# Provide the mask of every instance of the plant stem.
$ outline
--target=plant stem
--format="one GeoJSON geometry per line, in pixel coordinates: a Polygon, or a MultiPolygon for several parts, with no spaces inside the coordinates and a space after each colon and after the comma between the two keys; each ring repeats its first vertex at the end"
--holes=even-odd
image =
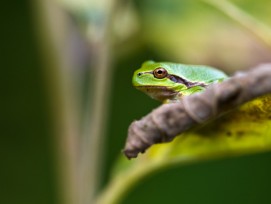
{"type": "Polygon", "coordinates": [[[111,78],[110,61],[109,47],[106,40],[101,44],[99,45],[97,49],[99,59],[95,66],[96,71],[94,89],[92,95],[93,100],[92,103],[92,109],[88,109],[86,110],[89,115],[85,116],[85,124],[84,131],[81,143],[82,152],[81,150],[80,175],[80,190],[81,188],[80,203],[83,204],[91,203],[98,189],[99,184],[100,180],[101,166],[101,161],[103,157],[103,142],[105,133],[105,129],[107,117],[107,110],[110,91],[107,84],[110,84],[111,78]]]}
{"type": "Polygon", "coordinates": [[[99,188],[101,175],[101,162],[103,159],[104,146],[103,141],[104,139],[108,113],[108,104],[110,93],[110,87],[112,75],[111,39],[112,31],[111,29],[114,9],[115,7],[115,0],[106,0],[106,7],[99,7],[95,9],[100,11],[105,19],[103,23],[97,24],[90,22],[89,26],[93,28],[94,25],[94,35],[86,32],[91,49],[95,51],[92,57],[94,66],[93,67],[94,77],[95,81],[90,83],[89,96],[92,100],[92,108],[87,108],[85,117],[81,145],[81,150],[79,168],[80,173],[79,177],[80,181],[80,187],[79,204],[88,204],[93,203],[93,201],[99,188]]]}
{"type": "Polygon", "coordinates": [[[213,6],[217,9],[221,11],[228,16],[237,22],[257,37],[263,42],[270,47],[271,47],[271,28],[262,22],[256,19],[252,16],[247,13],[236,6],[229,1],[225,0],[201,0],[213,6]]]}
{"type": "Polygon", "coordinates": [[[32,3],[36,22],[35,22],[41,47],[41,51],[44,59],[44,72],[51,113],[51,119],[54,131],[52,139],[56,155],[57,177],[59,195],[60,199],[60,203],[67,204],[75,204],[77,196],[77,166],[79,130],[78,125],[78,107],[77,101],[78,97],[75,89],[74,88],[73,74],[70,68],[70,62],[68,53],[65,50],[65,44],[68,36],[65,31],[68,22],[64,14],[54,1],[46,1],[48,0],[37,1],[33,0],[32,3]]]}

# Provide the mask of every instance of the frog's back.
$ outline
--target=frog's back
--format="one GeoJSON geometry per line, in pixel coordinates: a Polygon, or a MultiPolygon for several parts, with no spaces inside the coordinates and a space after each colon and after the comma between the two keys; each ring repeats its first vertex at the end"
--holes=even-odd
{"type": "Polygon", "coordinates": [[[217,81],[222,81],[227,78],[227,75],[223,72],[219,70],[212,67],[200,65],[190,65],[182,64],[168,63],[168,66],[169,64],[171,70],[172,70],[180,76],[181,76],[187,80],[190,81],[195,82],[199,82],[199,81],[207,83],[211,83],[217,81]]]}

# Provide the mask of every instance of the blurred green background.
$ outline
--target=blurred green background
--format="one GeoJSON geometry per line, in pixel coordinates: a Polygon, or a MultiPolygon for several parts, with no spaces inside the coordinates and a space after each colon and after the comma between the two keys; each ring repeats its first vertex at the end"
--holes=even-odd
{"type": "Polygon", "coordinates": [[[38,46],[33,27],[30,3],[25,1],[17,1],[15,2],[3,2],[1,12],[1,23],[2,27],[1,32],[1,68],[2,72],[1,77],[1,141],[0,145],[1,159],[0,177],[1,177],[0,203],[6,204],[51,203],[57,203],[55,183],[54,156],[52,150],[51,142],[52,138],[50,129],[51,127],[48,118],[48,108],[43,74],[41,58],[38,52],[38,46]]]}
{"type": "MultiPolygon", "coordinates": [[[[145,0],[147,1],[120,1],[116,7],[116,12],[111,27],[110,40],[112,47],[110,66],[112,70],[112,79],[108,82],[107,87],[110,91],[108,99],[108,120],[103,128],[106,132],[104,141],[103,154],[100,159],[102,163],[100,189],[104,187],[110,179],[110,170],[118,157],[124,145],[129,124],[134,120],[139,119],[160,104],[135,90],[131,85],[131,77],[134,70],[140,66],[142,62],[148,59],[179,62],[191,64],[208,64],[222,69],[230,74],[237,70],[248,68],[257,64],[271,61],[271,48],[253,34],[253,33],[211,6],[198,1],[156,0],[158,1],[145,0]]],[[[47,85],[51,83],[45,75],[44,51],[41,51],[42,37],[38,34],[37,27],[42,26],[37,23],[37,14],[34,10],[33,2],[17,1],[14,3],[2,2],[2,40],[1,45],[2,78],[1,122],[2,126],[1,141],[1,164],[0,173],[1,177],[0,203],[7,204],[53,204],[61,203],[59,196],[57,165],[58,159],[55,141],[58,136],[54,130],[50,102],[50,91],[54,87],[47,85]]],[[[202,203],[244,203],[248,204],[261,203],[271,203],[270,191],[271,175],[271,152],[254,155],[204,162],[182,167],[177,167],[159,172],[143,180],[127,196],[123,203],[202,203]]],[[[59,3],[59,7],[63,6],[61,12],[67,12],[65,20],[69,22],[69,29],[64,29],[63,32],[69,32],[68,42],[76,43],[67,47],[72,50],[67,55],[76,56],[72,64],[77,67],[74,72],[81,76],[77,79],[81,83],[77,91],[82,92],[82,104],[89,104],[84,101],[87,83],[95,78],[92,74],[95,64],[95,53],[90,40],[90,49],[85,45],[84,20],[89,18],[77,16],[81,12],[71,10],[59,3]],[[76,40],[72,39],[71,33],[75,33],[76,40]]],[[[271,26],[271,2],[267,0],[254,1],[250,0],[234,0],[233,2],[262,22],[271,26]]],[[[54,86],[55,79],[51,79],[54,86]]],[[[80,110],[84,113],[84,106],[80,110]]]]}

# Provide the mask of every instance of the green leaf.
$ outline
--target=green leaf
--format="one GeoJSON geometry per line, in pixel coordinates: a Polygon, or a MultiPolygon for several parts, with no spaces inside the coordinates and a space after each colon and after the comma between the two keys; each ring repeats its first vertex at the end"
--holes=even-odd
{"type": "Polygon", "coordinates": [[[146,153],[131,161],[121,156],[113,171],[111,180],[106,188],[101,194],[96,203],[105,204],[109,204],[118,203],[125,195],[129,191],[144,177],[156,171],[175,165],[181,165],[209,159],[226,157],[231,156],[235,156],[258,152],[266,151],[271,149],[271,94],[249,102],[225,115],[209,123],[180,135],[173,141],[169,143],[160,144],[152,146],[146,153]]]}

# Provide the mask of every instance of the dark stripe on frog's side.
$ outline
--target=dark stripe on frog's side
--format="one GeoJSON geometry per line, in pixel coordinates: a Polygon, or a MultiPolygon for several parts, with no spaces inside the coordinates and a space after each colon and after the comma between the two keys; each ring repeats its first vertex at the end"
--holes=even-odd
{"type": "Polygon", "coordinates": [[[191,82],[178,76],[169,74],[168,73],[167,78],[176,83],[180,83],[185,85],[189,88],[197,86],[206,87],[207,85],[201,82],[191,82]]]}
{"type": "MultiPolygon", "coordinates": [[[[201,82],[191,82],[185,79],[178,76],[172,74],[168,74],[166,77],[172,81],[176,83],[180,83],[186,85],[187,88],[195,87],[196,86],[207,87],[207,84],[205,84],[201,82]]],[[[153,74],[153,71],[149,72],[144,72],[142,73],[153,74]]]]}

